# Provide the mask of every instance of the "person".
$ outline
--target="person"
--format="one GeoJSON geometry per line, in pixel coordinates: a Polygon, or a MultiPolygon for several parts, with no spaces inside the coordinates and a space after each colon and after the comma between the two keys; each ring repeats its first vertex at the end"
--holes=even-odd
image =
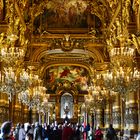
{"type": "Polygon", "coordinates": [[[35,124],[35,128],[33,134],[33,139],[36,140],[42,140],[42,129],[40,125],[39,126],[39,122],[36,122],[35,124]]]}
{"type": "Polygon", "coordinates": [[[86,138],[88,138],[90,131],[90,124],[88,122],[84,130],[84,133],[86,133],[86,138]]]}
{"type": "Polygon", "coordinates": [[[140,133],[139,133],[136,139],[136,140],[140,140],[140,133]]]}
{"type": "Polygon", "coordinates": [[[10,138],[11,132],[10,134],[12,126],[12,122],[8,121],[7,121],[3,123],[1,127],[1,129],[0,140],[13,140],[10,138]]]}
{"type": "Polygon", "coordinates": [[[26,133],[24,128],[24,124],[21,124],[21,128],[19,130],[19,140],[25,140],[25,135],[26,133]]]}
{"type": "Polygon", "coordinates": [[[15,139],[15,140],[19,140],[19,133],[20,125],[22,124],[18,123],[16,126],[14,133],[15,139]]]}
{"type": "Polygon", "coordinates": [[[65,124],[65,125],[62,132],[62,140],[71,140],[71,139],[73,132],[73,131],[70,124],[68,125],[69,124],[65,124]]]}
{"type": "Polygon", "coordinates": [[[97,130],[95,132],[95,140],[102,140],[103,136],[103,134],[100,128],[100,126],[98,126],[97,130]]]}
{"type": "Polygon", "coordinates": [[[110,124],[108,130],[107,131],[107,135],[106,133],[107,140],[116,140],[117,138],[116,132],[112,125],[113,124],[110,124]]]}
{"type": "Polygon", "coordinates": [[[27,126],[27,128],[25,140],[33,140],[33,130],[30,124],[27,126]]]}

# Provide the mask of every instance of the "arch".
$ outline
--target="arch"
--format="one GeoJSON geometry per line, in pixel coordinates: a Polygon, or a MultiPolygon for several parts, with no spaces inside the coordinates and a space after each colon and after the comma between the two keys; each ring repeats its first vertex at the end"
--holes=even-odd
{"type": "MultiPolygon", "coordinates": [[[[42,46],[44,47],[40,47],[39,49],[36,49],[32,56],[31,61],[34,62],[39,62],[41,59],[42,58],[48,57],[46,56],[49,54],[49,50],[47,50],[47,46],[42,46]]],[[[103,56],[102,51],[101,53],[98,49],[94,48],[94,45],[91,49],[90,47],[90,50],[88,50],[87,49],[86,54],[90,54],[90,56],[94,58],[97,62],[103,62],[103,56]]]]}

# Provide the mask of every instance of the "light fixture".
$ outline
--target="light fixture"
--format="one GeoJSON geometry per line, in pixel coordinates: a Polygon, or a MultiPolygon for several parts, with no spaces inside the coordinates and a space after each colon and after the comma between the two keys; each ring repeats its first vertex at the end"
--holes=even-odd
{"type": "Polygon", "coordinates": [[[12,97],[22,91],[25,91],[27,88],[29,84],[28,81],[28,76],[27,72],[23,69],[18,69],[14,67],[4,67],[4,69],[0,71],[0,90],[2,93],[6,93],[7,94],[10,101],[12,100],[12,97]]]}
{"type": "Polygon", "coordinates": [[[128,93],[136,91],[139,87],[140,83],[140,73],[136,65],[135,58],[135,50],[129,35],[127,27],[124,22],[125,22],[122,15],[122,8],[123,1],[121,0],[121,13],[120,20],[118,19],[116,20],[117,24],[118,33],[116,39],[119,43],[119,44],[113,45],[111,39],[109,40],[108,41],[109,54],[111,63],[110,68],[110,70],[106,70],[102,75],[104,81],[104,85],[107,89],[112,90],[115,92],[117,92],[123,95],[128,93]]]}
{"type": "Polygon", "coordinates": [[[41,104],[42,100],[43,102],[43,97],[46,91],[46,89],[43,85],[42,81],[36,73],[35,75],[34,66],[29,66],[27,72],[28,70],[28,86],[27,90],[23,91],[22,92],[18,94],[19,101],[28,106],[30,110],[31,108],[32,110],[32,108],[37,106],[37,105],[41,104]]]}
{"type": "Polygon", "coordinates": [[[12,96],[17,94],[22,91],[24,91],[26,90],[28,85],[28,81],[27,72],[23,69],[22,69],[25,53],[27,45],[27,41],[24,36],[23,38],[22,36],[22,42],[21,39],[21,34],[23,34],[23,32],[20,32],[18,28],[20,23],[18,19],[16,18],[15,7],[15,0],[14,0],[10,3],[9,3],[11,8],[9,10],[9,27],[7,31],[7,33],[1,33],[0,36],[0,58],[2,65],[2,66],[0,70],[0,91],[3,93],[9,94],[8,95],[10,101],[12,100],[12,96]],[[18,33],[19,37],[17,35],[18,33]]]}
{"type": "Polygon", "coordinates": [[[21,39],[21,34],[23,34],[23,32],[19,31],[19,25],[20,23],[17,17],[16,18],[15,7],[15,0],[14,0],[10,3],[8,3],[10,8],[9,7],[9,12],[8,16],[9,20],[9,27],[7,31],[7,33],[1,33],[0,38],[0,55],[1,61],[2,61],[7,64],[11,66],[16,65],[20,62],[22,61],[23,62],[25,54],[27,43],[27,41],[23,35],[21,39]],[[21,45],[23,47],[21,47],[17,45],[21,45]],[[17,36],[18,34],[19,36],[19,37],[17,36]]]}
{"type": "Polygon", "coordinates": [[[36,107],[42,103],[43,99],[44,92],[46,91],[46,88],[42,86],[40,84],[38,85],[29,87],[26,91],[22,91],[22,92],[18,94],[19,101],[28,106],[29,108],[29,110],[35,107],[36,107]]]}
{"type": "Polygon", "coordinates": [[[90,86],[88,92],[89,90],[89,94],[84,96],[85,100],[85,103],[87,107],[93,110],[97,109],[98,108],[104,108],[106,104],[110,102],[111,101],[113,102],[115,98],[114,99],[115,95],[116,94],[114,94],[111,92],[110,92],[104,88],[103,89],[99,86],[90,86]]]}
{"type": "Polygon", "coordinates": [[[49,112],[49,110],[51,106],[51,105],[48,101],[49,95],[45,94],[44,93],[43,102],[40,102],[42,103],[37,105],[37,109],[38,113],[43,113],[44,114],[48,112],[49,112]]]}

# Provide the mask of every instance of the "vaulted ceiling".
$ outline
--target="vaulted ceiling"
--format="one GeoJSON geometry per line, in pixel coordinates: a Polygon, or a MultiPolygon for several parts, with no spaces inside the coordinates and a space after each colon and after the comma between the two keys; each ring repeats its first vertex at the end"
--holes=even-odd
{"type": "MultiPolygon", "coordinates": [[[[24,32],[25,39],[28,39],[28,43],[25,60],[25,66],[34,65],[42,78],[45,84],[52,78],[50,74],[54,73],[55,80],[60,82],[60,80],[64,75],[63,79],[68,80],[71,84],[77,80],[77,74],[81,74],[81,77],[84,78],[92,75],[95,69],[100,71],[106,69],[110,60],[109,57],[107,45],[107,41],[106,40],[115,34],[111,34],[116,31],[115,27],[116,19],[120,19],[120,11],[126,14],[122,15],[126,18],[126,22],[128,26],[130,32],[134,32],[136,28],[136,24],[133,13],[132,6],[132,2],[130,1],[123,2],[125,9],[121,10],[121,1],[117,0],[52,0],[15,0],[15,12],[17,24],[20,23],[19,32],[24,32]],[[128,17],[127,13],[129,8],[131,10],[128,17]],[[67,73],[72,74],[66,78],[67,73]],[[73,79],[70,80],[70,76],[74,76],[73,79]],[[55,77],[57,73],[57,78],[55,77]],[[127,10],[124,12],[122,11],[127,10]]],[[[6,16],[11,14],[8,9],[10,4],[12,0],[6,2],[2,0],[3,4],[0,4],[4,7],[1,13],[1,17],[2,21],[0,30],[1,32],[7,28],[7,20],[6,16]]],[[[58,82],[56,82],[55,88],[57,87],[58,82]]],[[[67,81],[63,81],[64,83],[67,81]]]]}

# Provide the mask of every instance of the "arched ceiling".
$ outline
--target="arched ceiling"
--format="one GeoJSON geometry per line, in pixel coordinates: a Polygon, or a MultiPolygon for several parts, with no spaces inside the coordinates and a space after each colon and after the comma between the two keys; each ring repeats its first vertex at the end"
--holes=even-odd
{"type": "Polygon", "coordinates": [[[29,43],[26,54],[25,61],[26,65],[35,65],[37,70],[39,70],[40,76],[46,80],[46,71],[50,69],[51,67],[66,66],[70,68],[82,68],[87,70],[89,75],[92,75],[92,71],[97,70],[103,70],[108,67],[109,57],[107,49],[106,37],[107,38],[111,36],[109,35],[117,30],[112,30],[113,25],[114,22],[120,11],[120,0],[56,0],[21,0],[17,0],[15,4],[16,12],[16,16],[20,18],[21,24],[23,25],[25,33],[25,38],[28,39],[29,43]],[[109,31],[113,31],[111,33],[109,31]]]}
{"type": "MultiPolygon", "coordinates": [[[[25,23],[27,32],[26,36],[30,41],[30,45],[28,46],[28,50],[26,56],[26,60],[29,66],[30,61],[37,64],[40,71],[41,77],[46,81],[46,71],[47,71],[54,67],[60,69],[58,66],[62,67],[68,66],[68,68],[72,69],[76,67],[79,68],[83,68],[87,70],[89,75],[92,75],[95,68],[99,70],[105,69],[109,60],[108,53],[106,47],[105,36],[107,36],[106,31],[110,24],[111,20],[113,16],[114,9],[117,8],[118,4],[110,5],[110,2],[107,0],[59,0],[56,1],[52,0],[35,0],[33,1],[25,1],[25,3],[21,3],[20,7],[23,11],[22,15],[24,23],[25,23]]],[[[56,88],[58,83],[56,82],[56,88]]]]}

